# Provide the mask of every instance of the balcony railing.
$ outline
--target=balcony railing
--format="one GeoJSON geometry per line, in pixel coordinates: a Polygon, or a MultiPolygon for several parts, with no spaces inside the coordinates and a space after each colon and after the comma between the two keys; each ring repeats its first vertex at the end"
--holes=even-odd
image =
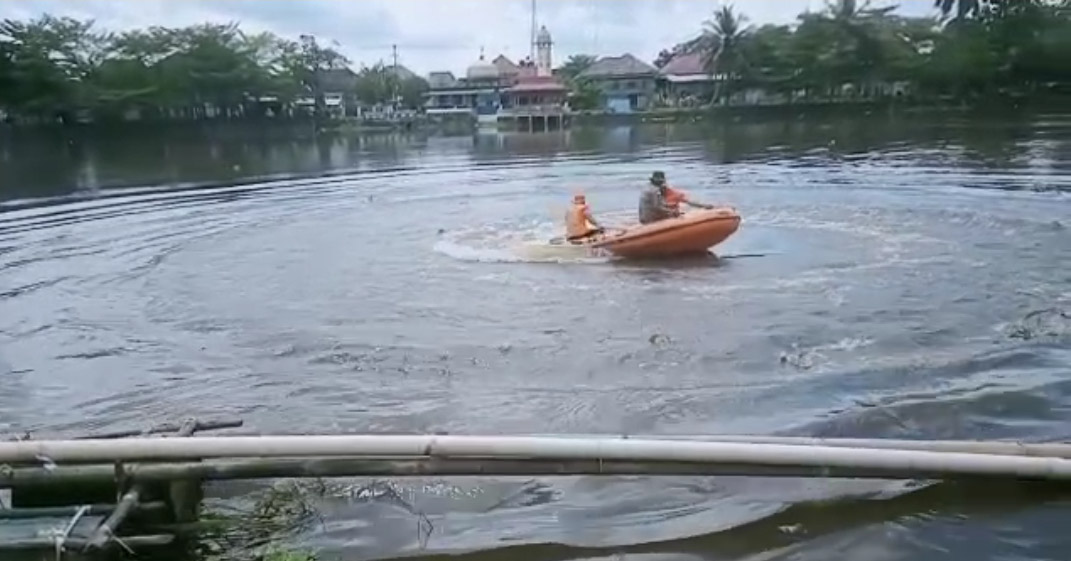
{"type": "Polygon", "coordinates": [[[540,105],[525,105],[503,108],[500,113],[505,116],[542,116],[553,115],[551,116],[561,115],[569,112],[568,108],[561,104],[544,104],[540,105]]]}

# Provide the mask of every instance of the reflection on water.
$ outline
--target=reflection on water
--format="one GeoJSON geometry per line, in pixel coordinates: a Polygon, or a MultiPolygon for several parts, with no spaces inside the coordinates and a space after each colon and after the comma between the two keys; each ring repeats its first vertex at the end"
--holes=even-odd
{"type": "MultiPolygon", "coordinates": [[[[804,165],[811,158],[829,158],[846,162],[865,160],[877,150],[884,155],[904,150],[934,165],[953,165],[958,161],[995,170],[1025,169],[1036,175],[1059,172],[1071,153],[1071,143],[1059,134],[1069,124],[1066,116],[1042,116],[1033,120],[985,122],[973,116],[957,119],[885,114],[866,118],[844,118],[836,120],[794,119],[779,121],[592,127],[547,133],[478,132],[470,136],[316,133],[309,129],[286,127],[267,128],[239,127],[171,130],[157,133],[21,132],[0,136],[0,200],[80,192],[91,193],[106,187],[208,182],[221,183],[247,177],[319,173],[332,170],[362,171],[409,166],[422,158],[441,157],[462,164],[480,164],[527,159],[547,161],[593,154],[657,154],[656,146],[688,147],[695,150],[688,155],[707,161],[729,163],[791,155],[804,165]]],[[[1043,190],[1051,187],[1042,180],[1025,187],[1043,190]]]]}
{"type": "MultiPolygon", "coordinates": [[[[0,143],[0,432],[73,433],[140,426],[187,416],[240,415],[254,431],[517,433],[765,433],[918,438],[1067,438],[1071,413],[1071,299],[1069,210],[1071,119],[1046,115],[1012,121],[881,114],[870,117],[591,128],[544,134],[476,134],[471,136],[321,135],[300,129],[192,129],[155,134],[21,133],[0,143]],[[701,200],[736,205],[745,219],[739,232],[718,249],[719,259],[649,264],[512,252],[558,234],[561,212],[575,188],[583,187],[597,214],[609,223],[631,220],[644,179],[656,168],[701,200]]],[[[1060,488],[741,478],[575,478],[430,480],[377,482],[340,483],[345,490],[323,499],[325,522],[287,539],[354,559],[456,553],[475,559],[792,559],[1058,559],[1069,546],[1058,528],[1069,512],[1060,488]],[[417,533],[422,512],[433,531],[417,533]]],[[[239,504],[259,487],[231,482],[211,488],[213,496],[239,504]]]]}

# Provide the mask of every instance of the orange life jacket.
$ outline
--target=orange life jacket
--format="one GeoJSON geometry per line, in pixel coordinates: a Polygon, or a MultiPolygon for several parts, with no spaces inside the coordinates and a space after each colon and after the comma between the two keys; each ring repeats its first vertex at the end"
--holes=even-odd
{"type": "Polygon", "coordinates": [[[664,200],[667,206],[675,210],[679,211],[680,205],[683,202],[687,199],[686,193],[672,188],[667,185],[665,191],[664,200]]]}
{"type": "Polygon", "coordinates": [[[593,225],[586,219],[590,208],[585,204],[575,204],[567,211],[565,220],[566,224],[566,237],[571,238],[583,236],[589,233],[595,229],[593,225]]]}

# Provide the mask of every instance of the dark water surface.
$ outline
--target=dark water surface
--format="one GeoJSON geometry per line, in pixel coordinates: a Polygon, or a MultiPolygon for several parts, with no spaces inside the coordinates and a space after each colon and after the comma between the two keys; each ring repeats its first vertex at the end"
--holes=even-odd
{"type": "MultiPolygon", "coordinates": [[[[774,433],[830,436],[1055,439],[1071,435],[1071,117],[1046,115],[1012,121],[890,117],[707,127],[658,125],[541,135],[481,135],[473,137],[305,137],[300,135],[127,137],[106,141],[7,138],[0,150],[0,433],[75,434],[97,429],[137,427],[187,416],[241,416],[252,431],[273,432],[628,433],[774,433]],[[723,260],[655,265],[537,258],[516,251],[516,241],[549,237],[574,188],[583,187],[597,212],[617,221],[630,217],[646,175],[657,168],[701,200],[734,204],[745,217],[741,231],[718,250],[723,260]],[[331,176],[250,181],[245,177],[327,171],[331,176]]],[[[324,523],[293,537],[292,543],[355,559],[471,551],[472,559],[811,560],[1063,560],[1071,557],[1071,495],[1059,487],[916,485],[895,482],[732,478],[577,478],[397,480],[386,491],[326,500],[324,523]]],[[[242,495],[248,484],[216,486],[215,495],[242,495]]]]}

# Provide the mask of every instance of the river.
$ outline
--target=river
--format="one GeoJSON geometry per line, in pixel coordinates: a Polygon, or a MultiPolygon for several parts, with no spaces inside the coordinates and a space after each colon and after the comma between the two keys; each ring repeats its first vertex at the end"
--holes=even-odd
{"type": "MultiPolygon", "coordinates": [[[[738,433],[915,438],[1069,438],[1071,430],[1071,116],[1039,115],[1010,118],[878,116],[709,125],[653,124],[552,133],[457,136],[159,135],[121,135],[104,140],[46,137],[0,143],[0,432],[63,435],[143,426],[186,417],[240,416],[252,432],[369,432],[686,434],[738,433]],[[738,233],[717,249],[720,259],[650,265],[531,256],[517,247],[554,236],[573,190],[584,189],[596,214],[612,224],[632,219],[639,192],[654,169],[699,200],[735,205],[745,219],[738,233]]],[[[725,478],[568,477],[532,479],[396,480],[385,491],[324,499],[324,521],[290,537],[290,544],[355,559],[465,552],[465,559],[793,560],[1064,560],[1071,541],[1064,529],[1071,503],[1058,486],[936,485],[874,481],[725,478]]],[[[212,486],[211,494],[236,501],[254,488],[238,483],[212,486]]]]}

